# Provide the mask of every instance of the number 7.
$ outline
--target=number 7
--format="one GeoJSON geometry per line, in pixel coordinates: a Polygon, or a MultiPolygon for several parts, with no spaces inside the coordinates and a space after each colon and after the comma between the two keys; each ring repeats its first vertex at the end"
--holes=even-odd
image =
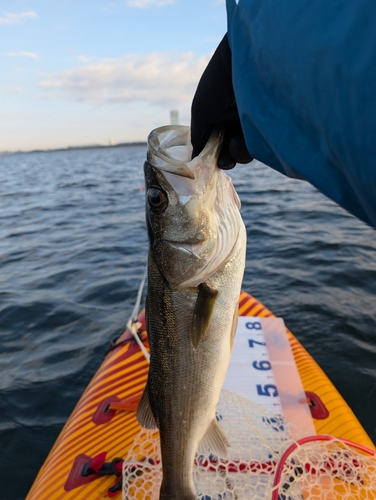
{"type": "Polygon", "coordinates": [[[253,348],[254,346],[254,344],[261,345],[266,345],[266,343],[265,342],[261,342],[250,339],[248,339],[249,347],[253,348]]]}

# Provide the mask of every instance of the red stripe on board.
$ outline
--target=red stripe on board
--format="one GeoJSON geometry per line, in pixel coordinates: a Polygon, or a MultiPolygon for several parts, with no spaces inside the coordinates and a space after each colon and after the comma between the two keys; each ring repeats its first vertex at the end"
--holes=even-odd
{"type": "MultiPolygon", "coordinates": [[[[77,432],[80,428],[85,426],[89,424],[91,419],[97,408],[99,403],[98,402],[84,408],[80,413],[80,415],[76,415],[74,420],[67,425],[66,429],[63,430],[58,439],[57,444],[62,440],[67,440],[68,437],[77,432]],[[92,413],[85,417],[79,422],[75,422],[82,413],[90,412],[88,411],[92,410],[92,413]]],[[[136,376],[131,380],[136,383],[134,383],[124,386],[124,382],[118,382],[117,387],[123,386],[122,390],[118,392],[118,396],[121,398],[127,394],[136,394],[139,390],[138,386],[143,383],[145,383],[148,370],[144,369],[145,370],[138,370],[136,376]]],[[[111,392],[107,392],[107,396],[115,394],[111,392]]],[[[93,430],[95,430],[95,424],[93,424],[93,430]]]]}
{"type": "MultiPolygon", "coordinates": [[[[93,410],[89,415],[83,418],[80,422],[72,423],[61,436],[61,439],[67,440],[67,438],[73,434],[77,433],[79,429],[84,427],[90,423],[94,414],[100,403],[99,402],[84,410],[85,413],[91,409],[93,410]]],[[[137,382],[131,386],[124,387],[117,395],[122,400],[124,395],[124,397],[133,396],[140,392],[138,386],[146,382],[147,371],[145,371],[145,378],[142,380],[141,376],[137,377],[137,382]]],[[[93,431],[95,432],[96,428],[96,424],[93,423],[93,431]]],[[[119,388],[123,385],[121,381],[118,385],[119,388]]],[[[114,394],[108,393],[108,395],[116,395],[114,394]]]]}
{"type": "Polygon", "coordinates": [[[239,301],[238,309],[239,307],[239,309],[245,305],[248,300],[249,302],[250,298],[247,294],[241,294],[241,298],[242,297],[239,301]]]}
{"type": "MultiPolygon", "coordinates": [[[[68,438],[77,433],[81,427],[89,426],[92,415],[87,416],[79,422],[76,421],[82,413],[85,413],[92,408],[94,412],[97,407],[97,403],[90,406],[86,406],[78,413],[76,413],[75,418],[70,420],[66,427],[64,428],[54,446],[54,453],[62,446],[64,447],[63,442],[66,442],[68,438]]],[[[132,393],[132,388],[134,395],[138,390],[137,386],[145,382],[148,366],[144,367],[140,366],[137,369],[132,371],[132,374],[136,373],[132,380],[137,382],[131,385],[127,385],[119,392],[120,398],[123,394],[132,393]]],[[[77,441],[80,437],[79,433],[64,452],[74,446],[77,441]]],[[[93,423],[92,431],[100,430],[101,426],[96,427],[93,423]]],[[[118,385],[122,385],[121,381],[118,385]]],[[[60,449],[59,453],[63,451],[60,449]]],[[[125,364],[125,370],[127,367],[125,364]]],[[[108,396],[111,393],[107,393],[108,396]]],[[[92,432],[89,429],[88,432],[92,432]]],[[[86,405],[87,400],[85,400],[86,405]]]]}
{"type": "Polygon", "coordinates": [[[121,362],[133,356],[133,355],[143,353],[135,342],[124,346],[128,347],[124,353],[120,356],[112,360],[112,353],[109,354],[110,358],[106,358],[95,376],[92,380],[87,389],[89,392],[94,384],[98,384],[100,382],[104,379],[109,377],[117,371],[117,365],[121,362]],[[112,370],[108,371],[111,367],[115,368],[112,370]]]}
{"type": "Polygon", "coordinates": [[[254,315],[252,316],[259,316],[260,313],[264,311],[268,311],[267,310],[262,304],[259,304],[255,309],[252,314],[254,315]]]}
{"type": "MultiPolygon", "coordinates": [[[[105,433],[98,433],[93,440],[93,435],[80,435],[78,441],[65,449],[58,450],[55,456],[50,461],[49,465],[43,473],[43,481],[39,481],[38,485],[44,493],[43,484],[48,490],[52,487],[51,478],[56,484],[56,488],[60,488],[68,476],[72,464],[76,455],[80,453],[86,453],[89,455],[94,455],[102,451],[105,451],[109,441],[114,436],[119,436],[118,427],[119,425],[125,429],[133,429],[129,433],[132,437],[138,432],[139,426],[135,419],[135,413],[127,415],[123,413],[118,420],[117,425],[112,425],[111,428],[107,428],[105,433]],[[68,453],[73,450],[75,453],[68,453]],[[131,425],[133,419],[133,425],[131,425]],[[60,485],[58,484],[60,480],[60,485]]],[[[124,433],[123,439],[126,440],[128,433],[124,433]]]]}
{"type": "Polygon", "coordinates": [[[127,387],[132,387],[136,384],[133,383],[142,376],[147,376],[149,364],[146,365],[137,361],[122,366],[114,373],[118,372],[119,376],[101,385],[99,392],[94,391],[84,399],[80,405],[82,408],[74,414],[76,418],[81,414],[96,407],[98,403],[96,402],[98,398],[116,394],[115,390],[121,386],[126,390],[127,387]],[[137,366],[132,370],[127,372],[127,369],[135,365],[137,366]],[[126,374],[122,373],[126,371],[126,374]]]}
{"type": "MultiPolygon", "coordinates": [[[[247,310],[251,309],[257,306],[260,303],[255,299],[251,299],[253,300],[248,300],[248,307],[245,309],[247,310]]],[[[243,312],[242,314],[244,314],[243,312]]]]}
{"type": "MultiPolygon", "coordinates": [[[[252,302],[242,313],[242,316],[249,316],[249,312],[251,311],[257,307],[258,302],[254,301],[256,302],[252,302]]],[[[252,315],[253,317],[253,314],[252,315]]]]}
{"type": "MultiPolygon", "coordinates": [[[[92,400],[98,390],[98,385],[110,377],[121,371],[124,371],[127,367],[131,367],[141,363],[144,365],[146,361],[143,355],[135,359],[127,361],[127,359],[131,357],[131,354],[127,353],[127,355],[121,358],[118,362],[110,372],[105,374],[101,373],[97,373],[88,387],[87,391],[85,391],[72,414],[72,416],[79,412],[82,406],[86,406],[88,402],[92,400]]],[[[112,381],[109,381],[101,385],[100,390],[108,385],[112,381]]],[[[126,374],[132,375],[138,370],[136,369],[126,374]]]]}

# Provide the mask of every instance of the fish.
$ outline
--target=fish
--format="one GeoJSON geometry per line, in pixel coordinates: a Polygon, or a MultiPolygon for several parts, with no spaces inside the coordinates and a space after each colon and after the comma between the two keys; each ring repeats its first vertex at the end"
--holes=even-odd
{"type": "Polygon", "coordinates": [[[230,177],[216,166],[223,138],[222,130],[214,131],[199,156],[191,160],[192,151],[189,126],[165,126],[153,130],[148,137],[148,152],[144,166],[146,202],[146,223],[149,243],[148,264],[148,279],[146,303],[146,323],[150,346],[150,365],[147,382],[137,410],[137,419],[142,426],[151,429],[159,428],[163,477],[160,490],[160,500],[193,500],[197,498],[193,478],[194,456],[214,454],[225,458],[230,444],[216,419],[216,408],[229,363],[238,320],[238,302],[245,265],[246,231],[240,212],[240,201],[230,177]]]}

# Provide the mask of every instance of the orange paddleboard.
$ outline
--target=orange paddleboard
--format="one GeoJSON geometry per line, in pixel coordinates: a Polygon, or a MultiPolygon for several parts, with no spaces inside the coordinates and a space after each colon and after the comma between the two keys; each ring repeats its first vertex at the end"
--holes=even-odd
{"type": "MultiPolygon", "coordinates": [[[[39,473],[28,495],[26,500],[94,500],[114,497],[120,500],[121,492],[116,490],[117,475],[120,471],[116,458],[124,458],[140,430],[135,414],[135,410],[147,379],[148,363],[132,335],[127,329],[119,339],[102,364],[85,391],[60,434],[39,473]],[[102,463],[104,458],[109,463],[115,474],[102,476],[95,472],[95,463],[102,463]],[[93,468],[92,472],[87,470],[89,463],[93,468]],[[111,492],[113,486],[115,491],[111,492]]],[[[355,442],[375,450],[374,445],[349,407],[322,370],[290,331],[286,331],[298,371],[309,402],[314,426],[317,434],[328,434],[355,442]]],[[[239,316],[275,317],[271,311],[249,294],[242,291],[239,302],[239,316]]],[[[145,346],[149,348],[145,329],[144,312],[139,317],[142,326],[139,332],[145,346]]]]}

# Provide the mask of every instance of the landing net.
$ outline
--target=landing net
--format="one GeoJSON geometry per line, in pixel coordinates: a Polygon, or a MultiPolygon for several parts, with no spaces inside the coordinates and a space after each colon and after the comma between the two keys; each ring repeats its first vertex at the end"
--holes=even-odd
{"type": "MultiPolygon", "coordinates": [[[[194,479],[198,500],[239,500],[243,499],[262,500],[299,500],[303,499],[322,500],[343,499],[347,500],[376,499],[376,454],[371,450],[354,448],[349,442],[344,442],[328,436],[302,437],[297,428],[290,424],[281,416],[272,414],[262,407],[229,391],[223,390],[217,408],[217,420],[226,434],[231,445],[226,459],[220,459],[214,456],[196,456],[194,471],[194,479]]],[[[158,432],[142,429],[137,437],[124,462],[123,469],[123,500],[158,500],[162,474],[158,432]]]]}

